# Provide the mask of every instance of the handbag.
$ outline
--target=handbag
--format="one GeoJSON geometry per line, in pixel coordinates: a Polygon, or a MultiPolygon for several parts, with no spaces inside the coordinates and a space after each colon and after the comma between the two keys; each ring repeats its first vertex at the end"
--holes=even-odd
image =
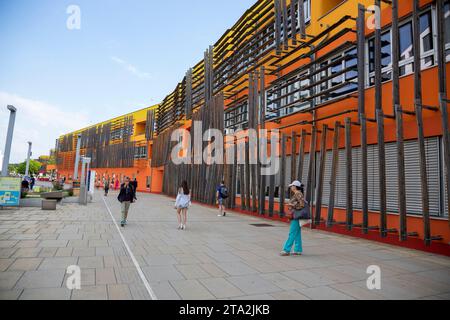
{"type": "Polygon", "coordinates": [[[304,207],[300,210],[294,210],[293,215],[293,219],[296,220],[307,220],[311,219],[311,213],[309,204],[305,201],[305,203],[304,207]]]}

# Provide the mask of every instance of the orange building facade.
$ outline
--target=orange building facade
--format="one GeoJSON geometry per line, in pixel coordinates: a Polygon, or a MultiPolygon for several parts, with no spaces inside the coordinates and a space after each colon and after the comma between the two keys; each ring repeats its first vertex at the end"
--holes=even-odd
{"type": "MultiPolygon", "coordinates": [[[[270,218],[284,219],[287,208],[284,204],[289,195],[285,186],[296,178],[306,185],[308,199],[313,205],[314,227],[419,248],[439,247],[439,251],[448,254],[450,238],[447,185],[448,153],[448,116],[446,112],[450,55],[450,0],[393,1],[389,4],[380,1],[352,0],[261,0],[246,12],[236,24],[205,52],[205,59],[188,71],[183,79],[159,105],[134,113],[130,123],[129,115],[109,121],[116,129],[99,130],[105,123],[86,129],[58,138],[58,174],[70,178],[72,174],[77,135],[84,132],[84,136],[110,135],[109,141],[93,142],[86,137],[80,153],[96,157],[95,171],[102,177],[138,177],[139,190],[174,195],[174,188],[168,185],[185,178],[194,185],[196,173],[209,187],[224,177],[232,192],[228,205],[235,209],[270,218]],[[195,119],[219,120],[221,129],[227,134],[250,128],[281,130],[283,169],[273,178],[246,177],[254,170],[243,173],[244,167],[224,166],[216,169],[172,168],[170,162],[170,133],[178,127],[192,132],[195,119]],[[122,168],[104,167],[103,153],[107,156],[115,149],[126,155],[120,161],[122,168]],[[114,140],[112,132],[128,125],[127,133],[114,140]],[[95,156],[96,145],[104,149],[101,156],[95,156]],[[375,25],[378,12],[381,18],[380,29],[375,25]],[[418,61],[422,65],[419,72],[414,68],[418,61]],[[108,145],[122,145],[108,150],[108,145]],[[132,160],[128,147],[134,150],[132,160]]],[[[203,187],[193,186],[194,199],[212,205],[211,197],[202,197],[203,187]]]]}

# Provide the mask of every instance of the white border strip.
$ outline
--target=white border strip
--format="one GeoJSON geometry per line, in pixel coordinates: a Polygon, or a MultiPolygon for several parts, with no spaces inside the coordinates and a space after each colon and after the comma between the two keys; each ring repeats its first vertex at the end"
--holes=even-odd
{"type": "Polygon", "coordinates": [[[104,197],[102,197],[104,203],[110,215],[125,246],[133,262],[144,285],[152,300],[158,300],[148,281],[143,272],[139,264],[131,250],[128,245],[119,227],[113,216],[109,207],[104,197]]]}

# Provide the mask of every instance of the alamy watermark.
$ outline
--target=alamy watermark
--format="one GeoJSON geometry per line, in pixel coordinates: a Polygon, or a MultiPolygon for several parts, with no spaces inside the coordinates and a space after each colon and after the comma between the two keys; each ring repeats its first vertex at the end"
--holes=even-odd
{"type": "Polygon", "coordinates": [[[371,290],[381,290],[381,268],[376,265],[372,265],[367,268],[366,273],[370,275],[367,280],[366,283],[368,289],[371,290]]]}
{"type": "Polygon", "coordinates": [[[376,5],[372,5],[367,8],[367,11],[372,13],[368,18],[366,21],[366,25],[369,30],[380,30],[381,28],[381,8],[376,5]]]}
{"type": "Polygon", "coordinates": [[[75,265],[70,265],[72,266],[67,267],[66,274],[67,274],[71,275],[67,277],[66,286],[69,290],[80,290],[81,288],[81,270],[79,266],[75,265]]]}
{"type": "Polygon", "coordinates": [[[261,175],[273,175],[277,174],[280,168],[280,157],[279,153],[280,137],[280,130],[255,129],[239,130],[233,133],[224,135],[219,129],[209,129],[203,132],[203,126],[201,121],[195,121],[192,126],[194,133],[194,139],[192,139],[190,131],[183,129],[173,130],[170,141],[179,143],[172,149],[171,156],[171,160],[175,165],[188,164],[199,164],[206,163],[207,165],[220,164],[226,164],[231,165],[235,164],[235,158],[238,165],[248,163],[252,165],[261,165],[261,175]],[[248,157],[247,155],[246,144],[248,144],[248,157]],[[270,142],[270,154],[268,148],[269,140],[270,142]]]}
{"type": "Polygon", "coordinates": [[[66,10],[66,13],[69,15],[66,21],[66,26],[68,30],[80,30],[81,28],[81,10],[79,6],[77,5],[69,5],[66,10]]]}

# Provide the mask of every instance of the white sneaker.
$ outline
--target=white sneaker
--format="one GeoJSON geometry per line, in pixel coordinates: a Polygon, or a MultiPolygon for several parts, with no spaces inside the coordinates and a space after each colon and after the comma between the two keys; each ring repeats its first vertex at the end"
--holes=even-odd
{"type": "Polygon", "coordinates": [[[186,229],[186,226],[184,225],[182,225],[181,229],[184,230],[186,229]]]}

